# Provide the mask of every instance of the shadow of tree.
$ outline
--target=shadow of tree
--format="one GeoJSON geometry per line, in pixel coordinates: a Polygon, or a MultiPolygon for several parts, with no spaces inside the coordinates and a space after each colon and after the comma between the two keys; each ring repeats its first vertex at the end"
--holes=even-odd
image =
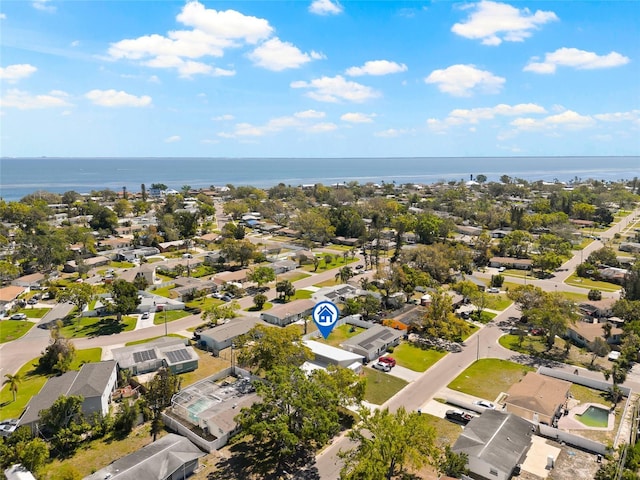
{"type": "Polygon", "coordinates": [[[241,480],[253,478],[266,479],[287,479],[292,478],[304,480],[319,480],[320,478],[315,462],[314,453],[307,450],[302,450],[293,455],[283,458],[277,458],[274,454],[275,445],[270,443],[256,444],[243,438],[230,447],[231,456],[220,460],[217,465],[217,471],[209,474],[207,480],[241,480]]]}

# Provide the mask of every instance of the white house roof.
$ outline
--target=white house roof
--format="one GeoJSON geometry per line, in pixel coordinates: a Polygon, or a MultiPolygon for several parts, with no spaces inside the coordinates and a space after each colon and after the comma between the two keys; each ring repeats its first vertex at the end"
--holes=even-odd
{"type": "Polygon", "coordinates": [[[363,356],[329,345],[319,342],[311,340],[306,340],[302,342],[311,350],[314,355],[332,359],[338,362],[352,361],[353,362],[362,362],[363,356]]]}

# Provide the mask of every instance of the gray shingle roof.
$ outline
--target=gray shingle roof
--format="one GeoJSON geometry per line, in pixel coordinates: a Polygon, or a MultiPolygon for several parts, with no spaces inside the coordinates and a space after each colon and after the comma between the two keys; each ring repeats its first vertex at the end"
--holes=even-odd
{"type": "Polygon", "coordinates": [[[85,480],[103,480],[108,477],[113,480],[163,480],[168,478],[185,464],[206,455],[186,438],[176,434],[169,434],[139,450],[117,460],[100,470],[86,477],[85,480]]]}
{"type": "Polygon", "coordinates": [[[511,472],[516,465],[522,462],[524,455],[528,450],[531,444],[532,425],[525,420],[512,414],[507,414],[493,410],[485,410],[481,415],[471,420],[453,446],[453,451],[457,453],[466,453],[470,458],[474,457],[482,460],[503,472],[511,472]]]}
{"type": "Polygon", "coordinates": [[[75,379],[67,395],[81,395],[86,398],[102,395],[107,384],[114,371],[116,364],[114,360],[99,362],[83,364],[75,379]]]}

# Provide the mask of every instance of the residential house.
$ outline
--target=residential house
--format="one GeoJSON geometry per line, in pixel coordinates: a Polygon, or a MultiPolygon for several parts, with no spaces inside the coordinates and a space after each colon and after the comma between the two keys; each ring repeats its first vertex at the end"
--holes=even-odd
{"type": "Polygon", "coordinates": [[[59,376],[50,378],[45,384],[37,395],[31,399],[19,420],[19,426],[29,426],[33,431],[37,430],[41,410],[50,408],[57,399],[61,396],[79,395],[83,397],[82,412],[88,419],[93,413],[98,413],[104,416],[108,413],[111,400],[111,394],[115,391],[117,380],[116,362],[110,359],[109,361],[84,363],[79,371],[69,371],[59,376]]]}
{"type": "Polygon", "coordinates": [[[156,276],[156,264],[150,263],[145,263],[137,267],[129,269],[119,274],[119,278],[127,281],[132,282],[136,279],[140,277],[144,278],[148,286],[153,286],[159,280],[156,276]]]}
{"type": "Polygon", "coordinates": [[[243,284],[247,282],[247,277],[249,273],[249,269],[243,269],[235,271],[227,271],[216,274],[214,278],[214,282],[219,285],[223,285],[226,283],[236,283],[243,284]]]}
{"type": "Polygon", "coordinates": [[[30,289],[36,289],[40,288],[45,278],[44,274],[38,272],[31,274],[22,276],[15,279],[11,282],[11,285],[22,287],[26,287],[30,289]]]}
{"type": "Polygon", "coordinates": [[[323,287],[319,289],[312,294],[312,299],[317,302],[328,300],[334,303],[343,302],[348,299],[353,298],[359,295],[360,291],[358,288],[348,284],[340,284],[333,286],[323,287]]]}
{"type": "Polygon", "coordinates": [[[184,247],[184,242],[183,240],[180,240],[176,241],[171,241],[159,243],[158,246],[159,250],[163,253],[178,250],[184,247]]]}
{"type": "MultiPolygon", "coordinates": [[[[574,324],[569,325],[566,333],[568,338],[579,346],[589,348],[590,345],[597,337],[604,338],[604,323],[585,321],[579,321],[574,324]]],[[[605,340],[611,345],[617,345],[621,343],[622,337],[624,332],[620,327],[612,325],[609,337],[605,340]]]]}
{"type": "Polygon", "coordinates": [[[390,347],[398,345],[401,338],[405,335],[405,331],[395,329],[380,325],[373,325],[372,327],[359,334],[344,341],[340,346],[347,351],[364,356],[366,361],[371,361],[376,359],[386,351],[390,347]]]}
{"type": "Polygon", "coordinates": [[[519,473],[519,468],[531,446],[532,426],[529,422],[515,415],[488,409],[468,423],[452,447],[453,452],[467,455],[467,466],[474,478],[486,480],[508,480],[515,474],[519,473]]]}
{"type": "Polygon", "coordinates": [[[182,373],[198,369],[199,356],[184,338],[162,337],[155,340],[112,350],[113,357],[117,361],[119,369],[130,371],[134,375],[151,372],[166,367],[174,373],[182,373]]]}
{"type": "Polygon", "coordinates": [[[604,298],[597,301],[590,300],[581,302],[578,306],[581,312],[591,317],[598,319],[604,319],[613,316],[613,306],[616,302],[616,299],[612,298],[604,298]]]}
{"type": "Polygon", "coordinates": [[[112,250],[132,248],[133,244],[133,238],[110,237],[99,241],[97,246],[104,247],[101,249],[107,249],[112,250]]]}
{"type": "Polygon", "coordinates": [[[315,305],[314,301],[310,299],[299,299],[283,304],[277,304],[269,310],[261,313],[260,318],[268,323],[280,326],[285,326],[295,322],[311,314],[312,311],[315,305]]]}
{"type": "Polygon", "coordinates": [[[356,373],[361,373],[363,364],[365,360],[363,355],[357,354],[319,342],[311,340],[304,340],[303,344],[310,349],[313,355],[313,360],[305,362],[301,367],[304,371],[309,372],[318,369],[325,369],[332,365],[351,369],[356,373]]]}
{"type": "MultiPolygon", "coordinates": [[[[111,262],[111,258],[101,255],[84,259],[82,263],[89,269],[107,265],[111,262]]],[[[78,264],[74,259],[65,263],[63,267],[63,272],[68,273],[74,273],[78,271],[78,264]]]]}
{"type": "Polygon", "coordinates": [[[201,279],[190,277],[176,277],[174,280],[175,288],[171,290],[176,296],[177,299],[186,301],[188,296],[200,293],[209,294],[217,291],[218,286],[214,281],[201,279]]]}
{"type": "Polygon", "coordinates": [[[184,479],[193,474],[199,464],[199,459],[206,454],[187,438],[170,432],[165,436],[132,453],[112,462],[107,466],[87,476],[84,480],[173,480],[184,479]]]}
{"type": "Polygon", "coordinates": [[[15,464],[9,468],[4,471],[4,474],[7,480],[37,480],[33,475],[27,468],[20,464],[15,464]]]}
{"type": "Polygon", "coordinates": [[[11,285],[4,287],[0,288],[0,314],[9,311],[12,307],[16,299],[22,294],[27,291],[27,287],[11,285]]]}
{"type": "Polygon", "coordinates": [[[212,352],[216,357],[224,349],[230,347],[235,339],[241,335],[244,335],[257,325],[269,325],[256,317],[241,317],[232,319],[222,325],[199,332],[199,344],[203,347],[212,352]]]}
{"type": "Polygon", "coordinates": [[[280,260],[272,263],[268,266],[274,271],[275,275],[279,275],[296,269],[298,265],[295,261],[288,259],[284,259],[286,260],[280,260]]]}
{"type": "Polygon", "coordinates": [[[571,383],[566,381],[550,377],[533,372],[528,372],[520,381],[512,386],[507,392],[508,396],[505,402],[507,411],[532,422],[552,425],[555,417],[559,415],[560,410],[565,404],[569,394],[571,383]]]}
{"type": "Polygon", "coordinates": [[[489,267],[498,267],[512,268],[522,270],[530,270],[532,267],[532,263],[533,263],[531,259],[519,259],[511,257],[492,257],[489,261],[489,267]]]}
{"type": "Polygon", "coordinates": [[[619,250],[625,252],[636,253],[640,253],[640,243],[636,242],[622,242],[619,247],[619,250]]]}

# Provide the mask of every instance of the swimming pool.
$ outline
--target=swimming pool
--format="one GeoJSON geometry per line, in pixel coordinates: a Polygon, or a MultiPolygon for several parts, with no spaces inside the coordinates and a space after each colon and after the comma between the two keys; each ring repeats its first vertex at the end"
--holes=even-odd
{"type": "Polygon", "coordinates": [[[576,417],[580,422],[587,426],[593,427],[604,428],[608,427],[609,411],[610,410],[592,405],[587,408],[583,414],[577,414],[576,417]]]}

